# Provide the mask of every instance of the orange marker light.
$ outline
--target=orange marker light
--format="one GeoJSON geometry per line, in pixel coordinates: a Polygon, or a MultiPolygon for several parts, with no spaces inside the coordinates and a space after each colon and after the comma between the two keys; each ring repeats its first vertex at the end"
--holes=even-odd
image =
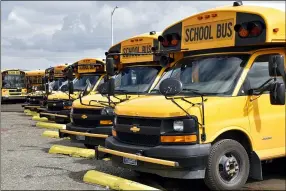
{"type": "Polygon", "coordinates": [[[274,27],[273,32],[275,32],[275,33],[279,31],[279,28],[275,28],[274,27]]]}
{"type": "Polygon", "coordinates": [[[112,130],[112,136],[115,137],[117,136],[117,132],[113,129],[112,130]]]}
{"type": "Polygon", "coordinates": [[[197,136],[195,135],[185,135],[183,136],[161,136],[161,142],[169,143],[184,142],[196,142],[197,140],[197,136]]]}
{"type": "Polygon", "coordinates": [[[212,17],[217,17],[217,15],[218,14],[214,13],[210,15],[212,15],[212,17]]]}
{"type": "Polygon", "coordinates": [[[171,46],[172,45],[174,46],[178,44],[178,40],[177,39],[173,39],[171,42],[171,46]]]}
{"type": "Polygon", "coordinates": [[[201,20],[204,18],[202,16],[198,16],[198,19],[201,20]]]}
{"type": "Polygon", "coordinates": [[[211,18],[210,17],[210,15],[205,15],[205,19],[211,18]]]}
{"type": "Polygon", "coordinates": [[[120,57],[118,55],[114,55],[114,59],[116,60],[120,57]]]}
{"type": "Polygon", "coordinates": [[[242,27],[238,30],[240,31],[238,32],[240,37],[247,37],[249,35],[249,31],[246,29],[242,27]]]}

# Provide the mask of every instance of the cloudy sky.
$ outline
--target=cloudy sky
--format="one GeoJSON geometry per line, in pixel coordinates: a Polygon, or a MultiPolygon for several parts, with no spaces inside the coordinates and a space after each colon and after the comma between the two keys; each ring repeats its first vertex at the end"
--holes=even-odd
{"type": "MultiPolygon", "coordinates": [[[[203,11],[217,6],[232,5],[233,1],[191,1],[187,2],[163,1],[158,2],[154,1],[147,2],[133,1],[107,1],[84,1],[80,2],[72,1],[31,2],[23,1],[22,2],[2,1],[1,4],[1,68],[44,69],[55,64],[68,63],[72,63],[80,59],[87,57],[95,57],[104,58],[104,54],[111,45],[111,21],[110,14],[115,6],[119,7],[114,14],[114,43],[115,43],[138,34],[145,33],[151,31],[161,31],[171,24],[195,13],[203,11]]],[[[244,4],[259,5],[277,8],[285,11],[285,2],[281,1],[258,2],[244,1],[244,4]]]]}

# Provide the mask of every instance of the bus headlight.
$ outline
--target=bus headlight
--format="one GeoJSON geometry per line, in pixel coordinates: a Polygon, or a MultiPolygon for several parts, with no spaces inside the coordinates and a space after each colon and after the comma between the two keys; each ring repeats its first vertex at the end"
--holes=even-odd
{"type": "Polygon", "coordinates": [[[179,132],[183,132],[184,128],[183,121],[174,121],[173,124],[173,130],[179,132]]]}
{"type": "Polygon", "coordinates": [[[110,115],[110,116],[114,115],[114,111],[113,108],[107,107],[103,108],[101,111],[101,115],[110,115]]]}

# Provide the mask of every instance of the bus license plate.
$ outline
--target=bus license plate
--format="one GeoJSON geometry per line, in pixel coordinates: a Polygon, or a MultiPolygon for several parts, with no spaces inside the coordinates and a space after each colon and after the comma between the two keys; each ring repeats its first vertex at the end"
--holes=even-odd
{"type": "Polygon", "coordinates": [[[136,166],[137,166],[137,160],[123,157],[123,164],[131,165],[136,166]]]}
{"type": "Polygon", "coordinates": [[[78,136],[77,134],[76,139],[77,140],[85,140],[85,136],[78,136]]]}

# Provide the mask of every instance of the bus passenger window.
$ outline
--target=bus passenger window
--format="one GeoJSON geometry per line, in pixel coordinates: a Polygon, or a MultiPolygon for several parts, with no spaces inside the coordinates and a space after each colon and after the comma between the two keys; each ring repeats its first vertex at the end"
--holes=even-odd
{"type": "MultiPolygon", "coordinates": [[[[268,68],[269,56],[272,56],[270,54],[266,55],[262,55],[257,57],[251,67],[249,71],[245,80],[244,85],[247,83],[250,89],[254,89],[259,87],[269,79],[272,77],[270,76],[269,75],[268,68]]],[[[278,82],[283,83],[283,81],[281,77],[278,77],[277,80],[278,82]]],[[[267,93],[269,93],[269,91],[264,92],[267,93]]]]}

